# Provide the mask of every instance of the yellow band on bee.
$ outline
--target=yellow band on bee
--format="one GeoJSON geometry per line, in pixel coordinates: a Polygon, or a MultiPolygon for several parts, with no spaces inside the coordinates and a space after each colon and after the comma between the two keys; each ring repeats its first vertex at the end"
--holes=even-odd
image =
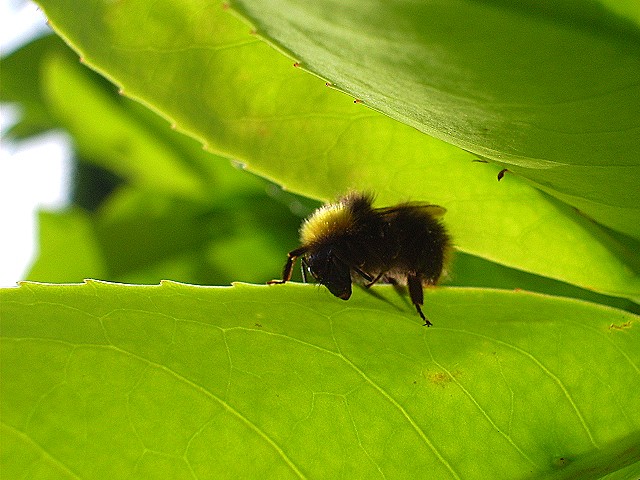
{"type": "Polygon", "coordinates": [[[314,212],[302,225],[300,231],[300,239],[303,245],[314,243],[321,239],[334,235],[338,235],[346,232],[353,223],[352,212],[342,201],[337,203],[325,205],[314,212]]]}

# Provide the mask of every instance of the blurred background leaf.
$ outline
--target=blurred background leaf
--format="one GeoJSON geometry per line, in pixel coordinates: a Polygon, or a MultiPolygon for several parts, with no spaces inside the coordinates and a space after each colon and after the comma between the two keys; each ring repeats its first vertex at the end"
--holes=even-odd
{"type": "Polygon", "coordinates": [[[165,278],[201,284],[227,284],[236,280],[263,282],[279,274],[286,251],[296,245],[300,217],[309,213],[317,204],[282,192],[267,182],[243,171],[228,161],[204,151],[198,143],[170,129],[162,119],[137,103],[119,95],[114,86],[78,63],[77,58],[57,37],[49,36],[32,42],[3,60],[3,76],[12,80],[2,90],[1,101],[16,103],[21,107],[20,121],[8,132],[8,138],[19,140],[53,129],[63,129],[71,135],[75,148],[73,207],[63,212],[43,212],[40,216],[40,253],[27,279],[52,282],[76,282],[89,277],[140,283],[156,283],[165,278]],[[29,77],[29,82],[15,81],[23,76],[29,77]]]}

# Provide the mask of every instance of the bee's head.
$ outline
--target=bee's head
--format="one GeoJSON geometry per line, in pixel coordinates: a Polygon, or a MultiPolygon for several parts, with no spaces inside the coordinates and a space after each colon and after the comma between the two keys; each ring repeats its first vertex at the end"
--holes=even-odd
{"type": "Polygon", "coordinates": [[[316,249],[308,253],[306,257],[305,262],[310,272],[319,283],[327,287],[332,294],[337,297],[346,300],[350,298],[352,292],[350,267],[336,256],[335,252],[331,246],[326,246],[316,249]]]}

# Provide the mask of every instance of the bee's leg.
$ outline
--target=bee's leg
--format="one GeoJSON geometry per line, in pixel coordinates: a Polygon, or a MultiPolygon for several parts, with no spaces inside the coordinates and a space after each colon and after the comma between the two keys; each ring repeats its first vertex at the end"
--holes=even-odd
{"type": "Polygon", "coordinates": [[[357,273],[363,278],[370,283],[373,279],[373,277],[369,274],[365,272],[356,265],[353,265],[349,262],[344,260],[341,255],[335,252],[334,251],[334,256],[341,262],[349,267],[349,268],[357,273]]]}
{"type": "Polygon", "coordinates": [[[307,274],[308,266],[307,262],[303,256],[301,259],[301,271],[303,282],[304,283],[308,283],[307,274]]]}
{"type": "Polygon", "coordinates": [[[373,285],[379,281],[384,274],[384,272],[380,272],[377,276],[369,281],[369,283],[365,284],[366,289],[367,288],[369,288],[373,285]]]}
{"type": "Polygon", "coordinates": [[[417,274],[409,274],[407,277],[407,281],[410,297],[417,311],[420,316],[425,322],[424,326],[431,326],[432,324],[425,316],[422,311],[421,307],[423,304],[424,298],[422,280],[421,275],[417,274]]]}
{"type": "Polygon", "coordinates": [[[364,286],[368,288],[371,285],[376,282],[378,278],[374,279],[371,275],[365,272],[358,267],[356,266],[352,266],[351,268],[362,277],[367,281],[372,283],[364,286]]]}
{"type": "Polygon", "coordinates": [[[288,253],[288,257],[284,267],[281,280],[272,280],[267,282],[267,284],[283,284],[291,279],[293,266],[297,258],[308,251],[308,247],[300,247],[288,253]]]}

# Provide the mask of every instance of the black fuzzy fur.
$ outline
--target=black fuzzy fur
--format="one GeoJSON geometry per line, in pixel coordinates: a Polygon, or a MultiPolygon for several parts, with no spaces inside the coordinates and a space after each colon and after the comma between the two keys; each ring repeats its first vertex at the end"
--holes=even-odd
{"type": "Polygon", "coordinates": [[[339,200],[351,213],[352,220],[347,229],[339,232],[324,231],[310,242],[289,253],[289,257],[283,273],[283,280],[270,283],[283,283],[290,279],[292,266],[298,256],[302,256],[304,263],[318,282],[324,285],[336,296],[346,300],[351,296],[351,282],[363,280],[370,286],[378,281],[397,284],[407,284],[412,301],[421,317],[430,326],[420,308],[423,302],[423,285],[435,285],[441,276],[451,247],[450,238],[438,217],[444,213],[444,208],[423,203],[407,203],[385,208],[372,208],[372,195],[352,192],[339,200]]]}

